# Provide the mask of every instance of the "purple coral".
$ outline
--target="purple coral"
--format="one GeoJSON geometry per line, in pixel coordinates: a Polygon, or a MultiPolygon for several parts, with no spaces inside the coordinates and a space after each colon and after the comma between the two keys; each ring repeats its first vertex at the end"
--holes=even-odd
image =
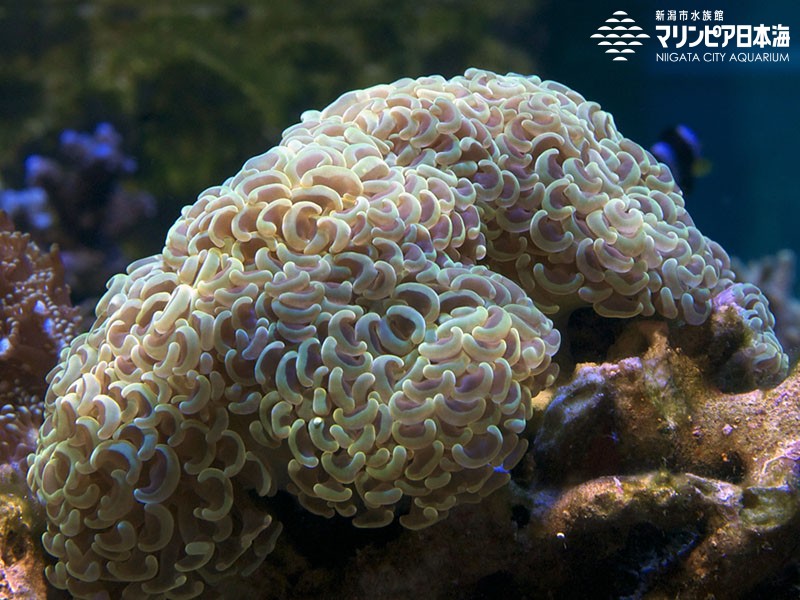
{"type": "MultiPolygon", "coordinates": [[[[108,173],[114,175],[135,173],[137,166],[135,159],[127,156],[122,152],[122,137],[110,123],[105,122],[97,125],[93,134],[82,133],[69,129],[64,131],[60,138],[61,148],[65,155],[83,168],[101,168],[108,173]]],[[[36,177],[35,169],[28,172],[30,177],[36,177]]]]}
{"type": "Polygon", "coordinates": [[[105,281],[115,272],[123,268],[127,261],[118,245],[120,237],[138,223],[153,216],[155,212],[155,201],[149,194],[125,190],[119,184],[120,179],[136,171],[136,161],[123,152],[121,136],[110,123],[100,123],[91,134],[68,129],[61,134],[58,158],[31,154],[25,162],[25,190],[0,190],[0,209],[9,213],[18,228],[31,234],[35,242],[44,247],[57,242],[66,267],[65,275],[76,299],[96,297],[102,292],[105,281]]]}

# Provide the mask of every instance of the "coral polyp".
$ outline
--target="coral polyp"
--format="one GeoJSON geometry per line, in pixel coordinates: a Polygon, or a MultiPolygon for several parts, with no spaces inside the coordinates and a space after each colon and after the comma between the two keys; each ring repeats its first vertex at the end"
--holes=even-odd
{"type": "Polygon", "coordinates": [[[29,484],[46,506],[49,523],[43,544],[58,561],[48,574],[52,583],[78,597],[180,598],[197,596],[225,575],[253,572],[270,551],[281,527],[249,498],[287,490],[315,514],[351,516],[357,526],[380,527],[398,517],[405,527],[422,528],[443,519],[456,504],[478,501],[505,483],[528,445],[520,436],[532,412],[531,397],[554,382],[560,337],[550,319],[585,305],[608,317],[659,316],[699,325],[720,307],[737,307],[751,334],[737,362],[758,386],[774,383],[785,374],[787,360],[771,329],[772,318],[758,289],[734,283],[726,253],[695,228],[669,170],[638,145],[619,134],[610,115],[562,84],[471,69],[462,77],[407,79],[346,94],[322,111],[308,111],[276,147],[247,161],[236,176],[202,193],[170,229],[162,254],[138,261],[110,281],[91,331],[75,339],[52,376],[37,450],[30,460],[29,484]]]}

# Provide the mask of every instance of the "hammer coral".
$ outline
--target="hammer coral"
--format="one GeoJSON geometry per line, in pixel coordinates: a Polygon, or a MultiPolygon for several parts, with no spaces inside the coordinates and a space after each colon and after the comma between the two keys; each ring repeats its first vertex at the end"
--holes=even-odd
{"type": "Polygon", "coordinates": [[[247,575],[273,547],[280,526],[249,499],[287,489],[315,514],[351,516],[357,526],[378,527],[396,518],[410,529],[432,525],[459,503],[476,501],[505,483],[527,445],[519,436],[531,414],[530,397],[555,380],[559,335],[548,318],[588,304],[605,316],[659,315],[698,325],[710,316],[715,296],[727,289],[725,304],[745,302],[753,333],[747,356],[756,381],[765,386],[783,375],[787,361],[771,330],[771,316],[758,292],[735,293],[727,254],[695,228],[669,170],[638,145],[618,134],[610,115],[565,86],[540,79],[470,70],[462,77],[409,79],[346,94],[322,111],[308,111],[276,147],[247,161],[236,176],[202,193],[170,229],[162,254],[139,261],[111,280],[91,331],[75,340],[52,375],[37,452],[30,459],[29,484],[47,508],[49,523],[43,544],[58,559],[49,579],[77,597],[189,598],[233,571],[247,575]]]}

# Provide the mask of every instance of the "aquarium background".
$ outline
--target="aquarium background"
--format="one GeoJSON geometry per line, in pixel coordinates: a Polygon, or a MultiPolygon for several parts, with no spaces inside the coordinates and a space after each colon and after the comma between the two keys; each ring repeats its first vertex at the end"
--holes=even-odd
{"type": "Polygon", "coordinates": [[[556,0],[477,2],[384,2],[377,0],[342,2],[55,2],[6,0],[0,9],[0,183],[6,189],[24,188],[24,164],[29,154],[55,154],[63,129],[90,131],[100,122],[111,122],[123,136],[123,151],[136,159],[138,168],[124,183],[149,191],[158,203],[158,218],[141,225],[125,244],[128,255],[156,252],[181,206],[192,202],[199,192],[235,171],[246,158],[274,146],[284,128],[296,122],[303,110],[323,107],[344,91],[404,77],[435,73],[452,76],[473,65],[501,72],[533,73],[563,82],[611,112],[623,134],[648,147],[665,127],[682,123],[695,130],[713,169],[699,181],[686,203],[701,230],[733,254],[749,260],[787,247],[800,248],[795,229],[800,214],[796,182],[797,138],[800,126],[796,105],[800,90],[800,56],[792,39],[789,63],[657,63],[655,38],[626,63],[613,63],[589,37],[615,10],[625,10],[647,31],[654,32],[656,9],[722,9],[725,23],[788,25],[796,36],[800,9],[791,0],[697,5],[661,1],[588,3],[556,0]]]}
{"type": "Polygon", "coordinates": [[[550,41],[538,59],[545,77],[563,81],[613,114],[621,133],[648,147],[664,128],[683,122],[699,136],[705,157],[711,162],[711,172],[697,180],[696,187],[687,199],[687,207],[701,230],[733,254],[748,260],[786,248],[800,249],[797,226],[800,221],[800,196],[797,185],[796,150],[800,126],[797,102],[800,93],[800,42],[793,37],[789,47],[780,50],[789,54],[789,62],[771,63],[680,63],[656,62],[655,54],[660,45],[654,38],[627,63],[612,63],[585,39],[615,10],[626,10],[652,37],[656,10],[724,10],[724,24],[789,25],[792,37],[800,26],[800,6],[795,2],[780,0],[733,2],[672,2],[668,1],[583,3],[573,0],[549,4],[543,11],[550,41]],[[569,26],[562,23],[564,14],[570,15],[569,26]]]}

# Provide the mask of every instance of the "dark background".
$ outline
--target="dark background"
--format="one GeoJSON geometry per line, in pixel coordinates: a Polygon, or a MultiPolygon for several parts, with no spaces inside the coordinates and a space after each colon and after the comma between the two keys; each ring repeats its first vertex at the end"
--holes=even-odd
{"type": "Polygon", "coordinates": [[[23,188],[24,160],[30,153],[54,154],[62,129],[92,130],[98,121],[111,121],[124,136],[126,152],[138,159],[139,168],[130,183],[152,192],[159,204],[159,222],[147,225],[127,248],[132,256],[158,252],[165,233],[183,204],[191,203],[200,191],[235,173],[245,159],[276,144],[283,129],[297,121],[302,110],[323,107],[345,91],[403,77],[437,73],[452,77],[472,65],[504,72],[534,73],[565,83],[611,111],[621,132],[647,148],[667,126],[683,122],[697,132],[713,170],[697,184],[686,204],[702,231],[745,260],[790,247],[800,251],[798,236],[798,101],[800,86],[800,41],[790,43],[791,62],[773,64],[655,63],[659,43],[652,37],[628,63],[612,62],[589,36],[616,10],[624,10],[653,36],[656,9],[724,10],[726,24],[789,24],[791,36],[800,35],[797,3],[792,0],[671,4],[665,1],[580,2],[576,0],[522,0],[412,2],[372,0],[297,2],[49,2],[29,0],[0,3],[0,188],[23,188]]]}
{"type": "MultiPolygon", "coordinates": [[[[546,22],[557,23],[559,14],[571,14],[569,25],[549,28],[550,41],[540,59],[544,77],[559,79],[597,102],[614,115],[617,125],[623,134],[648,147],[664,127],[683,122],[695,131],[703,144],[703,153],[713,164],[709,174],[699,180],[686,205],[703,233],[722,244],[730,253],[749,260],[788,247],[800,252],[800,194],[798,156],[800,129],[800,38],[791,38],[789,48],[775,49],[790,54],[789,63],[656,63],[655,54],[662,48],[654,36],[656,9],[724,10],[724,24],[761,25],[789,25],[791,37],[800,35],[800,4],[789,0],[693,2],[675,3],[666,1],[584,3],[573,0],[551,4],[544,12],[546,22]],[[614,10],[625,10],[652,37],[636,55],[626,63],[612,63],[587,39],[614,10]]],[[[729,48],[713,49],[731,54],[729,48]]]]}

